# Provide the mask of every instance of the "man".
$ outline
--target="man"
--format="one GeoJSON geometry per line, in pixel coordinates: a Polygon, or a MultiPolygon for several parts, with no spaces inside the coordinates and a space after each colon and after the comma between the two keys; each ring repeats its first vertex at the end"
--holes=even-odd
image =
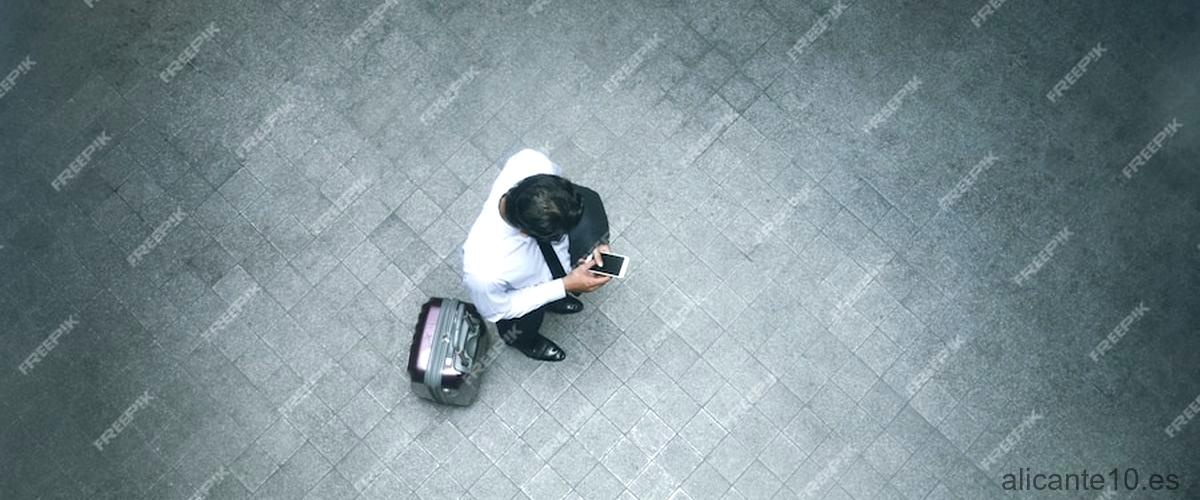
{"type": "Polygon", "coordinates": [[[598,195],[590,189],[575,185],[561,176],[561,168],[537,150],[525,149],[510,157],[492,186],[490,193],[463,246],[463,280],[471,299],[484,318],[495,323],[503,340],[530,358],[547,361],[561,361],[567,356],[559,346],[538,332],[546,313],[571,314],[582,311],[583,303],[570,295],[594,291],[608,282],[610,278],[589,272],[593,266],[603,264],[598,252],[607,250],[607,217],[598,195]],[[571,261],[578,263],[569,274],[564,270],[571,261]],[[591,260],[582,259],[589,254],[593,255],[591,260]]]}

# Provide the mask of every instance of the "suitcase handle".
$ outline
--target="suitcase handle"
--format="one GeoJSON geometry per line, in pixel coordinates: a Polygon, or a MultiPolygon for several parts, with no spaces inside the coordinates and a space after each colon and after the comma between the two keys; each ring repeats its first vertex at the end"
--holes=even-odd
{"type": "Polygon", "coordinates": [[[463,347],[458,349],[457,353],[465,362],[466,367],[470,369],[474,368],[474,360],[467,352],[466,345],[473,339],[479,338],[477,333],[473,335],[469,335],[463,344],[463,347]]]}
{"type": "Polygon", "coordinates": [[[465,361],[465,366],[468,370],[474,368],[474,359],[468,352],[467,346],[473,340],[477,340],[479,336],[479,328],[471,328],[476,325],[473,319],[468,315],[466,321],[459,325],[455,335],[456,343],[456,354],[465,361]],[[468,330],[466,336],[461,343],[456,341],[462,334],[464,328],[468,330]]]}

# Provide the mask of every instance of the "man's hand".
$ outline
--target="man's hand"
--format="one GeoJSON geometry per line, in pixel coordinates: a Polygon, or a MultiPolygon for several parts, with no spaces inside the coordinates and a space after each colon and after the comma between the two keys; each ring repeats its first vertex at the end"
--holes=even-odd
{"type": "Polygon", "coordinates": [[[593,249],[589,255],[580,259],[577,265],[581,265],[590,260],[595,262],[599,266],[603,266],[603,262],[601,254],[602,252],[609,253],[611,248],[606,244],[600,244],[593,248],[593,249]]]}
{"type": "Polygon", "coordinates": [[[602,245],[593,250],[592,259],[579,263],[569,274],[563,278],[564,287],[567,292],[574,293],[585,293],[594,291],[609,282],[611,278],[607,276],[592,273],[590,269],[598,265],[603,265],[599,253],[602,249],[607,251],[608,245],[602,245]]]}

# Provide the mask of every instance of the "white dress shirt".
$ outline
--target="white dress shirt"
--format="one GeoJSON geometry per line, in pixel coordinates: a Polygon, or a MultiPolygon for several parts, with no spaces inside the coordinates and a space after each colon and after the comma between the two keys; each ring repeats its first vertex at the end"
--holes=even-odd
{"type": "MultiPolygon", "coordinates": [[[[535,240],[504,221],[499,212],[499,199],[512,187],[527,177],[539,174],[561,175],[561,168],[550,161],[546,154],[530,149],[525,149],[510,157],[495,181],[481,212],[472,226],[463,247],[463,281],[472,301],[484,319],[493,322],[522,316],[549,302],[563,298],[566,294],[562,278],[554,279],[535,240]]],[[[552,245],[564,269],[569,269],[569,238],[565,237],[552,245]]]]}

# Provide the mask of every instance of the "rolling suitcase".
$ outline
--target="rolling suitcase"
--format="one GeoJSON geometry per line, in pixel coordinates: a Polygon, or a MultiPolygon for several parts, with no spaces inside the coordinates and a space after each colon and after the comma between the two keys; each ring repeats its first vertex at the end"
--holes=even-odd
{"type": "Polygon", "coordinates": [[[479,387],[478,379],[482,374],[482,360],[489,346],[486,325],[476,309],[472,304],[449,298],[432,298],[423,305],[414,333],[408,365],[412,389],[418,396],[438,403],[462,406],[471,405],[478,395],[479,387]]]}

